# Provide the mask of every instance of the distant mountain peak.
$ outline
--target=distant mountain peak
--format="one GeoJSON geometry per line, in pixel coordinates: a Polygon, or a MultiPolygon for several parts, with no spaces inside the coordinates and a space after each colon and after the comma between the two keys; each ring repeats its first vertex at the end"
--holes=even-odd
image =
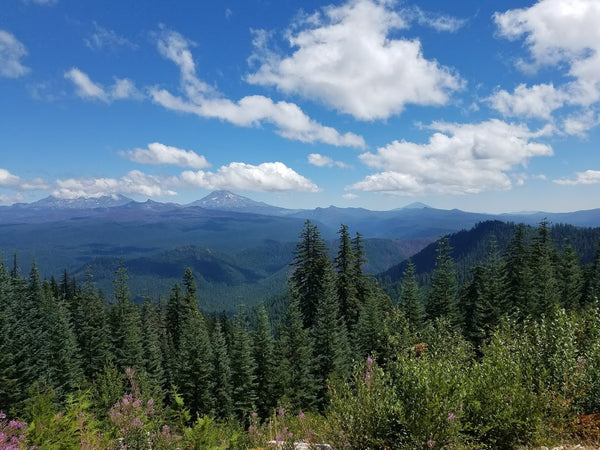
{"type": "Polygon", "coordinates": [[[235,212],[239,212],[272,215],[285,215],[285,209],[269,205],[263,202],[258,202],[246,197],[239,195],[227,190],[217,190],[212,192],[205,197],[191,203],[185,206],[193,206],[216,210],[235,212]]]}
{"type": "Polygon", "coordinates": [[[63,199],[51,195],[25,206],[29,208],[42,209],[79,209],[102,208],[107,208],[121,206],[133,201],[133,200],[120,194],[115,194],[97,197],[79,197],[71,199],[63,199]]]}
{"type": "Polygon", "coordinates": [[[421,202],[414,202],[407,205],[400,209],[416,209],[431,208],[430,206],[421,202]]]}

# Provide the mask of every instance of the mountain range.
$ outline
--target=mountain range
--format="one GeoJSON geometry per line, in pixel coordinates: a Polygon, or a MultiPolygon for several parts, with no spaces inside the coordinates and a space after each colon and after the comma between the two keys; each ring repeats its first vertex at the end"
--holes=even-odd
{"type": "Polygon", "coordinates": [[[139,202],[120,196],[68,200],[50,197],[31,203],[0,207],[0,252],[6,257],[17,254],[23,272],[36,263],[43,276],[59,276],[64,270],[81,277],[89,267],[99,286],[106,292],[111,292],[111,282],[117,265],[122,264],[128,267],[132,293],[136,296],[167,295],[172,285],[179,280],[187,266],[192,267],[198,280],[201,301],[207,309],[228,308],[234,303],[250,304],[284,290],[294,247],[305,220],[315,222],[334,255],[337,246],[336,233],[342,223],[348,225],[352,233],[360,232],[364,239],[368,262],[365,271],[375,274],[391,269],[444,235],[470,229],[480,223],[492,220],[537,225],[543,218],[552,223],[566,223],[581,227],[600,227],[600,209],[567,213],[514,213],[497,215],[438,209],[419,203],[388,211],[374,211],[362,208],[341,208],[333,206],[309,210],[280,208],[226,191],[215,191],[200,200],[184,205],[151,201],[139,202]]]}

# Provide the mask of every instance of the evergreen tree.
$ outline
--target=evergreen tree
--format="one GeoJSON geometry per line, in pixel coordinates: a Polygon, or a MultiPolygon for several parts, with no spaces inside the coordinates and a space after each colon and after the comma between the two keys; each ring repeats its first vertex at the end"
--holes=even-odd
{"type": "Polygon", "coordinates": [[[140,313],[138,307],[130,302],[130,294],[127,282],[128,278],[126,268],[122,266],[117,269],[115,278],[113,285],[115,302],[111,310],[111,325],[113,340],[113,352],[115,364],[122,371],[129,367],[136,369],[142,368],[142,358],[143,351],[142,342],[142,336],[140,324],[140,313]]]}
{"type": "Polygon", "coordinates": [[[368,356],[380,356],[384,354],[387,346],[385,328],[385,320],[386,314],[385,307],[385,294],[381,293],[373,293],[362,307],[355,332],[355,345],[361,360],[368,356]]]}
{"type": "Polygon", "coordinates": [[[232,391],[233,411],[238,419],[242,419],[255,409],[257,399],[256,392],[255,363],[252,353],[252,343],[246,327],[245,319],[238,313],[234,319],[233,340],[231,350],[231,369],[232,391]]]}
{"type": "Polygon", "coordinates": [[[175,351],[178,351],[180,347],[180,343],[179,341],[181,334],[182,321],[185,316],[185,311],[183,295],[181,288],[178,283],[175,283],[172,289],[167,305],[166,319],[167,329],[173,343],[175,351]]]}
{"type": "Polygon", "coordinates": [[[594,259],[591,265],[587,268],[585,276],[584,295],[583,293],[582,304],[583,306],[598,305],[600,298],[600,238],[597,243],[597,247],[594,259]]]}
{"type": "Polygon", "coordinates": [[[224,336],[221,330],[221,323],[217,319],[212,335],[213,363],[213,378],[214,382],[213,389],[213,395],[215,406],[215,414],[220,418],[224,419],[230,417],[233,411],[232,406],[231,366],[231,362],[229,356],[227,347],[224,336]]]}
{"type": "Polygon", "coordinates": [[[401,289],[400,300],[399,304],[401,309],[404,313],[410,328],[413,331],[419,330],[423,322],[423,312],[420,299],[420,292],[415,273],[415,267],[411,260],[408,265],[403,275],[401,289]]]}
{"type": "Polygon", "coordinates": [[[283,404],[290,404],[293,409],[300,410],[309,410],[316,404],[316,388],[311,369],[312,365],[312,344],[309,333],[303,326],[298,297],[292,294],[280,331],[280,338],[278,342],[278,351],[280,363],[280,370],[279,388],[283,404]]]}
{"type": "Polygon", "coordinates": [[[326,245],[321,237],[317,227],[307,220],[300,235],[301,240],[296,246],[294,253],[294,259],[292,263],[294,270],[291,276],[290,281],[293,289],[299,297],[299,303],[302,313],[304,326],[310,328],[315,324],[317,305],[328,287],[326,277],[327,271],[332,267],[328,257],[326,245]]]}
{"type": "Polygon", "coordinates": [[[554,251],[551,246],[549,234],[548,222],[544,220],[540,224],[533,242],[530,255],[531,279],[531,292],[529,298],[529,306],[528,310],[532,317],[539,317],[551,311],[559,303],[560,295],[558,284],[555,275],[554,261],[555,259],[554,251]]]}
{"type": "Polygon", "coordinates": [[[560,303],[562,307],[569,310],[573,310],[579,308],[582,296],[583,278],[578,256],[572,246],[567,245],[562,252],[560,259],[560,267],[558,271],[560,295],[560,303]]]}
{"type": "Polygon", "coordinates": [[[354,252],[352,248],[352,242],[347,226],[342,224],[338,232],[339,236],[339,247],[337,255],[334,260],[334,266],[337,272],[336,285],[341,314],[344,321],[350,330],[356,324],[360,308],[357,295],[357,289],[356,285],[357,277],[355,271],[356,269],[354,252]]]}
{"type": "Polygon", "coordinates": [[[163,355],[161,342],[162,320],[160,314],[156,309],[149,298],[146,298],[142,307],[141,315],[142,329],[143,357],[144,369],[153,385],[160,388],[164,385],[165,379],[165,374],[163,360],[163,355]]]}
{"type": "Polygon", "coordinates": [[[277,368],[275,364],[275,345],[270,326],[269,319],[266,309],[262,303],[258,308],[256,329],[253,335],[253,357],[256,364],[255,376],[256,392],[256,396],[257,400],[256,405],[259,416],[263,418],[267,418],[274,407],[276,399],[275,394],[275,386],[276,372],[277,368]]]}
{"type": "Polygon", "coordinates": [[[365,255],[367,253],[365,252],[362,240],[362,235],[357,231],[351,242],[353,256],[354,270],[354,283],[356,290],[357,299],[359,306],[364,305],[371,291],[371,287],[369,281],[369,277],[363,273],[363,264],[367,262],[365,255]]]}
{"type": "Polygon", "coordinates": [[[108,314],[105,302],[101,295],[96,291],[90,273],[88,277],[84,284],[83,289],[78,295],[78,308],[75,314],[78,319],[74,323],[74,330],[76,334],[82,368],[86,379],[91,380],[112,362],[110,335],[110,330],[108,322],[108,314]]]}
{"type": "Polygon", "coordinates": [[[345,378],[349,371],[349,346],[346,328],[341,317],[337,298],[335,294],[334,277],[332,270],[326,272],[323,282],[324,290],[317,306],[315,322],[311,330],[312,336],[315,373],[314,377],[318,390],[317,398],[320,408],[324,407],[328,388],[327,383],[328,378],[334,374],[345,378]]]}
{"type": "Polygon", "coordinates": [[[453,260],[451,254],[451,249],[448,238],[444,238],[439,241],[437,252],[435,267],[432,277],[432,285],[426,308],[427,319],[431,321],[441,317],[445,317],[456,324],[458,318],[456,305],[457,287],[456,273],[453,260]]]}
{"type": "Polygon", "coordinates": [[[528,305],[532,287],[529,252],[525,239],[525,226],[521,224],[516,227],[515,232],[507,250],[503,271],[503,284],[505,287],[504,304],[508,313],[522,319],[525,317],[528,311],[528,305]]]}

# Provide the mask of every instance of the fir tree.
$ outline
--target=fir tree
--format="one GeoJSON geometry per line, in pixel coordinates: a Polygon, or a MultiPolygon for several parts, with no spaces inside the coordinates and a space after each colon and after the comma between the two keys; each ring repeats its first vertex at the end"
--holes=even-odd
{"type": "Polygon", "coordinates": [[[278,342],[278,352],[280,363],[280,371],[279,388],[283,404],[291,404],[293,409],[300,410],[309,410],[316,404],[316,388],[311,369],[313,365],[312,354],[312,344],[309,333],[303,326],[301,313],[298,298],[292,293],[280,331],[280,338],[278,342]]]}
{"type": "Polygon", "coordinates": [[[212,335],[213,365],[213,378],[214,382],[213,389],[213,395],[215,406],[215,413],[217,417],[224,419],[230,417],[233,411],[232,406],[231,366],[231,362],[229,356],[227,347],[224,336],[221,330],[221,323],[217,319],[212,335]]]}
{"type": "Polygon", "coordinates": [[[111,325],[113,340],[113,353],[115,363],[120,370],[125,370],[128,366],[137,369],[142,368],[142,356],[143,352],[139,310],[130,300],[130,294],[127,282],[128,280],[127,271],[125,267],[119,267],[116,272],[116,277],[113,284],[115,302],[111,310],[111,325]]]}
{"type": "Polygon", "coordinates": [[[233,339],[231,350],[231,370],[232,392],[233,410],[237,418],[242,419],[248,415],[253,410],[256,405],[257,398],[256,394],[255,369],[255,363],[252,353],[252,344],[246,326],[244,318],[238,313],[234,319],[233,339]]]}
{"type": "Polygon", "coordinates": [[[154,386],[161,388],[165,381],[165,374],[163,360],[163,354],[161,344],[161,332],[163,328],[160,313],[156,309],[149,298],[146,298],[142,307],[141,316],[142,328],[143,356],[144,369],[154,386]]]}
{"type": "Polygon", "coordinates": [[[551,246],[549,234],[548,222],[544,220],[540,224],[533,242],[530,255],[531,279],[531,292],[529,298],[529,306],[528,311],[534,317],[539,317],[551,311],[559,303],[560,297],[559,289],[555,273],[554,262],[555,258],[554,251],[551,246]]]}
{"type": "Polygon", "coordinates": [[[562,252],[560,259],[560,267],[558,271],[559,278],[560,300],[562,307],[569,310],[573,310],[579,308],[582,296],[583,278],[578,256],[572,246],[567,245],[562,252]]]}
{"type": "Polygon", "coordinates": [[[256,365],[255,375],[256,393],[257,400],[256,405],[259,416],[266,419],[275,405],[275,387],[274,380],[277,378],[276,373],[274,340],[271,331],[268,315],[263,303],[258,308],[256,329],[253,335],[253,355],[256,365]]]}
{"type": "Polygon", "coordinates": [[[529,251],[525,241],[525,229],[524,225],[520,224],[516,228],[512,239],[508,247],[503,270],[503,283],[505,287],[504,304],[508,313],[519,318],[524,318],[528,310],[528,304],[531,291],[531,274],[529,262],[529,251]]]}
{"type": "Polygon", "coordinates": [[[357,295],[358,294],[356,285],[357,277],[355,272],[356,268],[354,251],[352,248],[352,241],[346,225],[341,225],[339,232],[339,247],[337,255],[334,260],[334,265],[337,275],[336,281],[337,295],[339,301],[342,318],[350,330],[357,322],[360,307],[357,295]]]}
{"type": "Polygon", "coordinates": [[[448,238],[443,238],[438,243],[435,267],[432,277],[432,285],[428,300],[426,307],[427,318],[432,321],[441,317],[445,317],[455,324],[458,318],[456,306],[457,286],[456,274],[453,260],[451,254],[451,249],[448,238]]]}
{"type": "Polygon", "coordinates": [[[291,284],[299,299],[299,303],[302,313],[304,326],[310,328],[314,325],[316,318],[316,311],[319,300],[323,296],[327,287],[326,283],[330,280],[325,280],[327,272],[331,266],[328,256],[326,246],[316,226],[307,220],[300,235],[301,240],[296,246],[294,254],[294,259],[292,263],[294,270],[290,279],[291,284]]]}
{"type": "Polygon", "coordinates": [[[401,289],[400,299],[399,303],[401,309],[404,313],[410,328],[413,331],[419,330],[423,322],[423,312],[420,297],[420,292],[415,273],[415,267],[411,260],[408,265],[403,275],[401,289]]]}

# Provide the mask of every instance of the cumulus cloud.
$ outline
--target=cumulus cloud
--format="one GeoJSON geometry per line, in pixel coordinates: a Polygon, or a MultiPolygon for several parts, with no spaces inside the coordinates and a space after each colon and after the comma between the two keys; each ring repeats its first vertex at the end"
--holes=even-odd
{"type": "Polygon", "coordinates": [[[534,70],[542,66],[564,67],[571,80],[558,87],[546,84],[537,85],[527,88],[522,85],[516,88],[513,95],[501,90],[490,98],[491,104],[505,114],[546,118],[556,109],[568,104],[586,108],[600,101],[600,11],[600,2],[585,0],[541,0],[531,7],[511,10],[501,13],[495,13],[494,18],[500,35],[511,40],[524,39],[524,43],[529,51],[531,59],[519,61],[518,65],[529,70],[534,70]]]}
{"type": "Polygon", "coordinates": [[[511,94],[505,90],[500,90],[491,95],[487,100],[491,106],[505,116],[513,116],[537,118],[550,120],[555,109],[561,108],[568,101],[569,97],[567,93],[560,89],[556,89],[553,84],[539,84],[528,87],[524,84],[519,84],[511,94]]]}
{"type": "Polygon", "coordinates": [[[11,78],[17,78],[24,75],[29,72],[30,69],[20,63],[22,58],[27,55],[27,49],[14,35],[4,30],[0,30],[0,76],[11,78]]]}
{"type": "Polygon", "coordinates": [[[87,47],[94,50],[100,50],[107,49],[115,51],[120,48],[125,48],[134,50],[138,46],[126,38],[118,34],[114,31],[100,26],[95,22],[93,24],[94,30],[84,41],[87,47]]]}
{"type": "Polygon", "coordinates": [[[311,181],[280,162],[266,162],[259,165],[252,165],[240,162],[233,162],[228,165],[220,167],[217,172],[197,171],[184,171],[181,175],[181,181],[185,186],[212,190],[217,189],[257,191],[297,191],[316,192],[320,189],[311,181]]]}
{"type": "Polygon", "coordinates": [[[450,92],[462,88],[463,82],[452,70],[424,57],[419,39],[395,39],[390,37],[392,32],[408,27],[408,22],[390,8],[391,2],[370,0],[351,0],[340,6],[330,6],[291,27],[288,33],[288,41],[294,52],[290,55],[279,55],[266,46],[265,34],[259,34],[260,39],[255,39],[255,52],[250,61],[259,61],[260,67],[256,72],[246,76],[248,81],[255,84],[276,86],[282,92],[299,95],[322,102],[331,107],[362,120],[384,119],[402,111],[406,104],[431,105],[442,105],[448,102],[450,92]]]}
{"type": "Polygon", "coordinates": [[[334,160],[330,157],[315,153],[308,155],[308,162],[313,165],[319,167],[333,167],[335,166],[341,168],[348,168],[349,166],[343,162],[334,160]]]}
{"type": "Polygon", "coordinates": [[[575,174],[575,178],[568,179],[568,178],[557,179],[553,180],[554,183],[562,185],[581,185],[600,184],[600,171],[594,170],[589,170],[582,172],[578,172],[575,174]]]}
{"type": "Polygon", "coordinates": [[[367,166],[382,171],[371,175],[347,188],[352,190],[377,191],[408,195],[431,193],[453,194],[476,193],[488,190],[509,189],[513,186],[508,174],[516,165],[525,165],[530,158],[538,156],[548,156],[552,154],[552,147],[532,140],[541,136],[545,131],[533,132],[523,125],[515,125],[494,119],[489,121],[475,124],[434,123],[428,127],[436,131],[425,145],[403,141],[395,141],[385,147],[378,149],[376,153],[367,152],[360,155],[361,161],[367,166]]]}
{"type": "Polygon", "coordinates": [[[178,193],[168,188],[177,184],[177,179],[174,177],[165,177],[149,175],[136,170],[132,170],[122,177],[118,178],[74,178],[63,180],[56,180],[56,188],[51,194],[56,197],[67,199],[82,198],[97,198],[103,196],[109,196],[119,194],[136,194],[150,197],[170,195],[175,195],[178,193]]]}
{"type": "Polygon", "coordinates": [[[28,179],[23,179],[18,176],[13,174],[6,169],[0,168],[0,187],[5,188],[9,188],[15,190],[36,190],[45,189],[49,186],[44,180],[40,178],[28,179]]]}
{"type": "Polygon", "coordinates": [[[106,88],[100,84],[96,83],[90,79],[88,75],[77,68],[73,67],[69,71],[65,72],[64,77],[69,80],[75,85],[77,95],[83,99],[98,100],[109,103],[115,100],[130,99],[142,99],[142,95],[131,80],[115,78],[115,82],[110,87],[106,88]]]}
{"type": "Polygon", "coordinates": [[[306,142],[322,142],[338,146],[365,148],[364,138],[352,133],[341,134],[333,128],[324,126],[310,118],[295,103],[275,102],[269,98],[260,95],[246,96],[236,102],[223,98],[217,90],[197,77],[195,65],[190,49],[193,44],[178,33],[164,30],[158,41],[158,49],[161,55],[175,63],[180,69],[183,97],[177,96],[166,90],[155,87],[149,90],[154,101],[166,108],[195,114],[201,117],[222,119],[239,126],[258,126],[265,122],[275,126],[278,134],[286,138],[306,142]]]}
{"type": "Polygon", "coordinates": [[[199,169],[211,167],[204,156],[199,155],[193,151],[181,149],[156,142],[148,144],[148,149],[137,148],[133,150],[120,152],[122,156],[132,161],[144,164],[160,164],[179,165],[177,166],[199,169]]]}

